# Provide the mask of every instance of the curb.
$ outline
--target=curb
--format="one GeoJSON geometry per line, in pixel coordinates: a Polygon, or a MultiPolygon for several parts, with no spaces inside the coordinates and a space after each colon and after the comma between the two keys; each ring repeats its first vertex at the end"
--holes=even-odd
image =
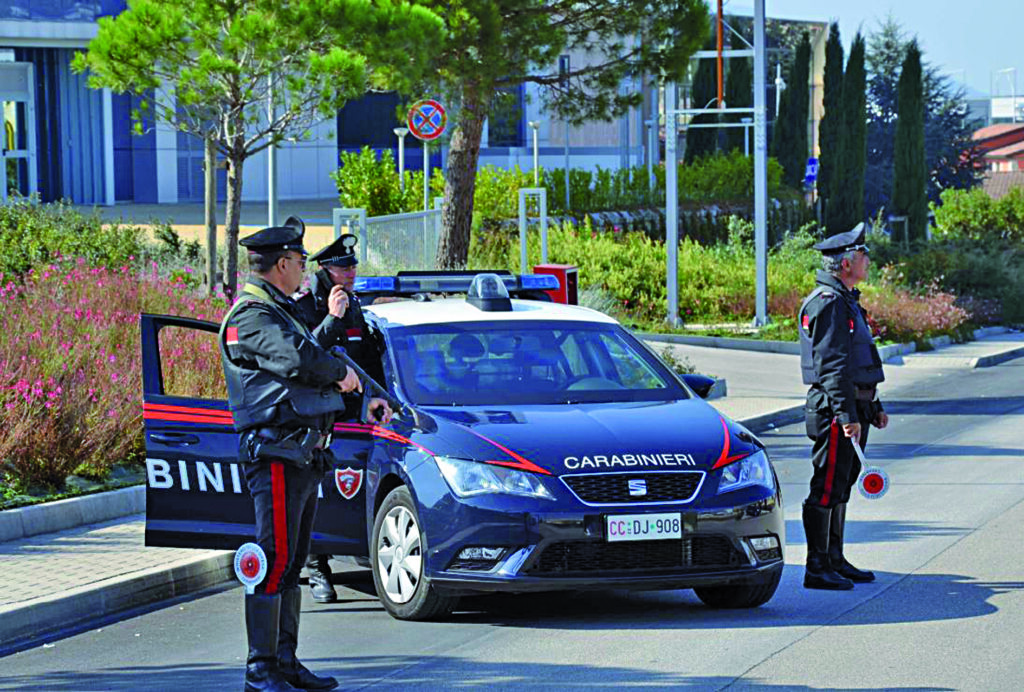
{"type": "Polygon", "coordinates": [[[736,420],[751,432],[755,434],[803,421],[804,417],[804,403],[741,419],[736,420]]]}
{"type": "Polygon", "coordinates": [[[234,578],[233,564],[234,552],[202,551],[200,555],[170,567],[152,567],[128,578],[114,577],[89,586],[71,590],[56,596],[18,604],[0,610],[0,656],[30,647],[50,639],[59,638],[93,627],[127,611],[138,609],[220,585],[234,578]]]}
{"type": "Polygon", "coordinates": [[[1024,346],[1012,349],[1004,352],[976,358],[970,361],[969,367],[974,368],[980,368],[989,367],[1011,360],[1024,356],[1024,346]]]}
{"type": "Polygon", "coordinates": [[[799,342],[758,340],[708,336],[665,334],[637,332],[633,335],[642,340],[729,349],[790,354],[800,354],[799,342]]]}
{"type": "Polygon", "coordinates": [[[55,532],[90,524],[98,523],[145,512],[145,485],[140,485],[18,508],[0,511],[0,543],[41,534],[55,532]]]}

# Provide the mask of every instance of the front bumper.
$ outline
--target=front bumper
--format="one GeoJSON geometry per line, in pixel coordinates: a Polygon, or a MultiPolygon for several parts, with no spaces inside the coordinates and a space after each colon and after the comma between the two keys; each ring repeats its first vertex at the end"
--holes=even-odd
{"type": "MultiPolygon", "coordinates": [[[[771,581],[783,567],[784,522],[779,494],[732,507],[701,510],[689,508],[682,511],[683,538],[666,540],[609,542],[605,538],[606,515],[632,513],[627,509],[590,509],[573,512],[528,512],[507,514],[510,531],[497,531],[498,512],[488,511],[488,521],[478,522],[479,531],[461,531],[456,546],[446,540],[446,549],[433,554],[428,561],[431,583],[440,591],[450,594],[547,591],[591,589],[674,589],[707,586],[756,585],[771,581]],[[507,550],[494,564],[459,561],[458,550],[466,546],[501,546],[507,550]],[[777,551],[755,551],[749,539],[762,536],[776,537],[779,546],[777,551]],[[498,540],[498,536],[518,537],[508,542],[498,540]]],[[[680,511],[678,507],[646,507],[647,511],[680,511]]]]}

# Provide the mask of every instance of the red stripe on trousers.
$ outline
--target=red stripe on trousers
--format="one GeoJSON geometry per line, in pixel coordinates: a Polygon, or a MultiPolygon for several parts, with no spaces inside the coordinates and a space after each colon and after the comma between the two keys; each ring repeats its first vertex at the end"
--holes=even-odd
{"type": "Polygon", "coordinates": [[[271,462],[271,476],[275,554],[275,559],[267,583],[266,593],[271,595],[277,593],[280,580],[282,576],[288,561],[288,532],[286,510],[285,479],[283,466],[282,462],[271,462]]]}
{"type": "Polygon", "coordinates": [[[837,455],[837,449],[839,426],[838,428],[837,421],[834,417],[830,427],[830,432],[827,462],[827,469],[824,488],[821,503],[822,506],[827,506],[829,502],[831,492],[834,478],[837,455]]]}

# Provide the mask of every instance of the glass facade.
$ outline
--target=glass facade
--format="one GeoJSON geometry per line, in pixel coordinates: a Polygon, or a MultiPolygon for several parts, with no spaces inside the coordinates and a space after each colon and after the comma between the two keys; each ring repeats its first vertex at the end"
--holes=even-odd
{"type": "Polygon", "coordinates": [[[94,22],[100,17],[116,15],[127,7],[126,0],[4,0],[0,5],[0,20],[49,21],[94,22]]]}

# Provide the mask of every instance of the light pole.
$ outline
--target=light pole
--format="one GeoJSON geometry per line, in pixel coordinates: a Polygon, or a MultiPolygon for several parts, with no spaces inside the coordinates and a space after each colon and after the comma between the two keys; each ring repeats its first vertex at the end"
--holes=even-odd
{"type": "MultiPolygon", "coordinates": [[[[569,150],[570,134],[570,122],[567,116],[565,122],[564,163],[565,205],[565,214],[569,215],[570,205],[570,154],[569,150]]],[[[568,89],[568,84],[571,62],[569,54],[564,54],[559,56],[559,68],[560,78],[564,88],[568,89]]]]}
{"type": "Polygon", "coordinates": [[[750,129],[749,124],[753,122],[753,119],[750,117],[744,117],[740,119],[744,124],[744,155],[745,157],[749,156],[749,139],[750,129]]]}
{"type": "Polygon", "coordinates": [[[776,64],[776,75],[774,83],[776,89],[775,94],[776,107],[775,112],[775,119],[777,120],[779,116],[781,93],[786,88],[786,84],[781,75],[781,63],[776,64]]]}
{"type": "Polygon", "coordinates": [[[653,195],[655,185],[654,166],[654,159],[657,155],[656,144],[655,128],[658,122],[656,119],[649,119],[644,121],[647,134],[647,146],[648,150],[647,161],[647,165],[649,184],[649,189],[653,195]]]}
{"type": "Polygon", "coordinates": [[[409,129],[405,127],[397,127],[393,129],[394,134],[398,137],[398,165],[400,180],[400,190],[404,193],[404,170],[405,166],[404,159],[404,138],[409,133],[409,129]]]}
{"type": "Polygon", "coordinates": [[[539,167],[538,144],[538,130],[540,125],[540,121],[528,121],[528,125],[533,131],[532,139],[533,151],[533,166],[535,187],[539,187],[539,167]]]}

